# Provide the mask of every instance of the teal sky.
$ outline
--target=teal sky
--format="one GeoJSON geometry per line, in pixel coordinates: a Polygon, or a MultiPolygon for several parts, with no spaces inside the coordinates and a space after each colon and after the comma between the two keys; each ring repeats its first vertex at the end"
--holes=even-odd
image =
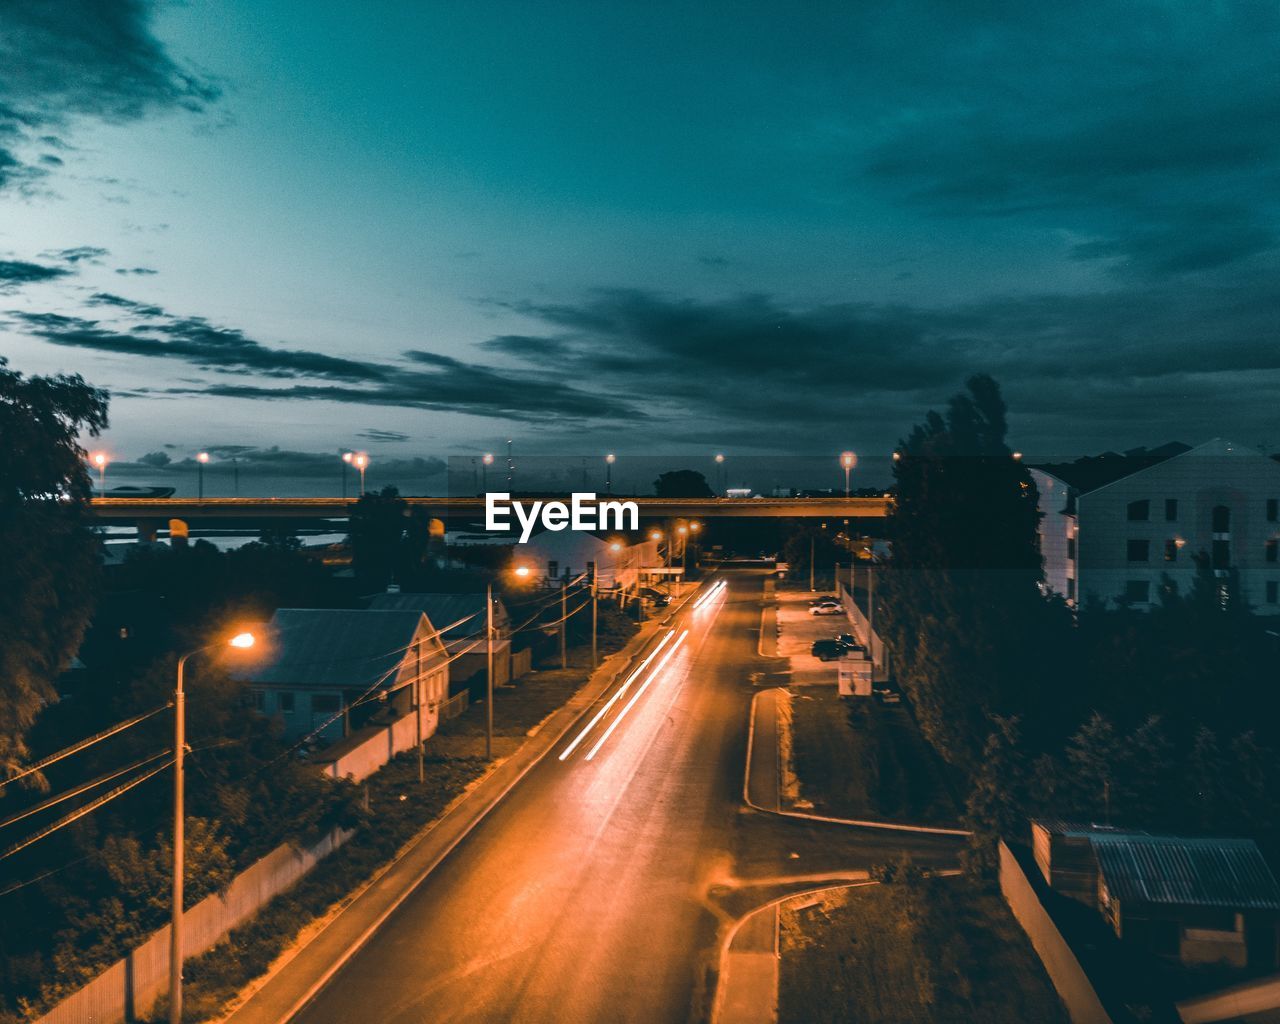
{"type": "Polygon", "coordinates": [[[1171,3],[814,5],[253,3],[44,5],[22,0],[0,8],[0,309],[0,351],[22,372],[77,371],[114,392],[109,447],[123,460],[214,446],[270,447],[314,454],[365,446],[385,460],[463,456],[516,437],[525,452],[882,452],[973,372],[991,372],[1005,385],[1018,446],[1053,453],[1225,435],[1280,446],[1273,424],[1280,376],[1275,230],[1280,144],[1280,18],[1272,5],[1171,3]]]}

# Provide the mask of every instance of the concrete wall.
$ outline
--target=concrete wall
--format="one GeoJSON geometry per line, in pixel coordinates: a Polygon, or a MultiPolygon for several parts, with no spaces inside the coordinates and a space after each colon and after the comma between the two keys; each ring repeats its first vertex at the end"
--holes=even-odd
{"type": "MultiPolygon", "coordinates": [[[[315,760],[324,773],[334,778],[346,778],[357,783],[373,774],[399,753],[412,749],[416,745],[418,733],[416,712],[410,712],[385,725],[371,725],[358,730],[345,740],[318,754],[315,760]]],[[[422,736],[424,740],[435,733],[439,713],[425,705],[422,709],[422,736]]]]}
{"type": "Polygon", "coordinates": [[[890,663],[889,652],[880,636],[872,630],[867,616],[853,598],[849,589],[844,582],[838,584],[840,598],[846,613],[853,626],[855,635],[866,644],[868,653],[872,662],[872,681],[876,683],[889,680],[890,674],[890,663]]]}
{"type": "Polygon", "coordinates": [[[510,679],[517,679],[529,673],[532,669],[532,648],[526,648],[519,651],[513,652],[511,656],[510,679]]]}
{"type": "MultiPolygon", "coordinates": [[[[224,893],[211,895],[186,912],[184,920],[185,957],[189,959],[213,947],[222,937],[295,882],[350,837],[351,833],[336,829],[307,849],[297,849],[285,843],[239,874],[224,893]]],[[[131,953],[41,1017],[36,1024],[115,1024],[147,1015],[168,987],[170,929],[167,924],[131,953]]]]}
{"type": "Polygon", "coordinates": [[[1011,910],[1032,943],[1074,1024],[1113,1024],[1087,976],[1069,946],[1044,908],[1021,866],[1003,841],[999,849],[1000,861],[999,880],[1002,893],[1011,910]]]}

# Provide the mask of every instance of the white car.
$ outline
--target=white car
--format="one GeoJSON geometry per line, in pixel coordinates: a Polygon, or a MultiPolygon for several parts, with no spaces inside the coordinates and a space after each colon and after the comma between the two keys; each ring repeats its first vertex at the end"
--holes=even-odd
{"type": "Polygon", "coordinates": [[[814,616],[825,615],[836,615],[843,614],[843,606],[838,602],[824,602],[809,607],[809,613],[814,616]]]}

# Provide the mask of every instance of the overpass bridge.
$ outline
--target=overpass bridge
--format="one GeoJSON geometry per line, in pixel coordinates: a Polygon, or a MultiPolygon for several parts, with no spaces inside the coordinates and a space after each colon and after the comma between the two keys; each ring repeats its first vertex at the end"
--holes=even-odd
{"type": "MultiPolygon", "coordinates": [[[[90,503],[96,518],[102,522],[140,525],[176,519],[210,525],[218,521],[304,520],[348,519],[358,498],[143,498],[95,497],[90,503]]],[[[720,518],[739,519],[883,519],[892,501],[888,497],[814,498],[683,498],[627,497],[598,495],[599,500],[634,501],[642,520],[682,518],[705,520],[720,518]]],[[[476,522],[484,518],[485,501],[483,497],[406,497],[402,499],[411,510],[421,509],[433,517],[445,520],[476,522]]],[[[522,500],[567,500],[567,496],[531,496],[522,500]]]]}

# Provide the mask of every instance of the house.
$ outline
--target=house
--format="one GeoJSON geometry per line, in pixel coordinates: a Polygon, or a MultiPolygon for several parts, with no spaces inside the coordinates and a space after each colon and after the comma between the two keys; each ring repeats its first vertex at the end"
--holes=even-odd
{"type": "Polygon", "coordinates": [[[231,668],[231,675],[247,683],[255,708],[267,715],[280,717],[288,740],[315,733],[319,739],[333,741],[364,725],[377,712],[405,715],[420,705],[424,708],[424,736],[435,732],[437,707],[448,695],[448,654],[430,619],[418,609],[367,610],[279,608],[264,631],[261,655],[231,668]]]}
{"type": "Polygon", "coordinates": [[[1159,600],[1161,588],[1166,585],[1186,594],[1196,578],[1195,556],[1203,552],[1216,575],[1225,580],[1230,570],[1237,571],[1243,598],[1262,614],[1280,614],[1280,462],[1252,448],[1218,438],[1194,448],[1176,444],[1029,468],[1039,491],[1040,539],[1047,588],[1075,607],[1091,596],[1109,605],[1123,604],[1146,610],[1159,600]]]}
{"type": "Polygon", "coordinates": [[[594,575],[601,593],[612,591],[622,598],[631,595],[653,575],[659,575],[664,567],[657,540],[647,539],[634,544],[615,537],[606,539],[594,533],[581,531],[548,531],[533,536],[528,543],[514,546],[514,557],[519,563],[528,565],[534,576],[549,581],[571,579],[584,573],[594,575]]]}
{"type": "MultiPolygon", "coordinates": [[[[485,634],[487,620],[485,604],[486,595],[482,593],[388,593],[375,596],[368,607],[374,610],[413,610],[421,612],[442,631],[441,638],[452,659],[449,664],[450,692],[458,692],[487,671],[488,651],[485,634]]],[[[494,686],[503,685],[511,678],[511,625],[508,612],[502,600],[495,597],[493,614],[494,636],[494,686]]]]}
{"type": "Polygon", "coordinates": [[[1219,964],[1239,969],[1272,970],[1280,963],[1280,887],[1254,841],[1246,839],[1180,837],[1041,819],[1031,822],[1036,860],[1046,880],[1057,891],[1097,908],[1120,940],[1187,966],[1219,964]]]}

